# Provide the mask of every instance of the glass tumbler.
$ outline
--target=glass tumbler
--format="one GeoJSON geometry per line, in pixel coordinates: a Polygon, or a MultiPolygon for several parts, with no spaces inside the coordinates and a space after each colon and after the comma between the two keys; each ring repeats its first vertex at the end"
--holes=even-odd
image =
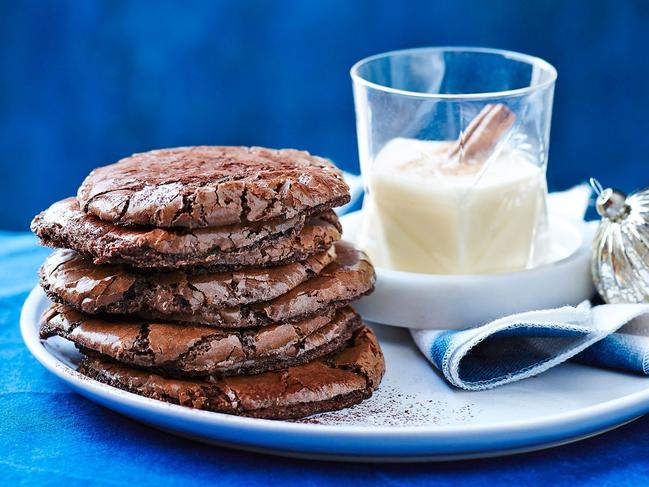
{"type": "Polygon", "coordinates": [[[474,48],[420,48],[379,54],[360,61],[350,69],[353,82],[359,152],[365,194],[362,223],[358,244],[368,252],[375,265],[395,270],[431,274],[481,274],[516,271],[531,267],[543,261],[547,245],[546,173],[553,94],[556,71],[550,64],[536,57],[502,50],[474,48]]]}

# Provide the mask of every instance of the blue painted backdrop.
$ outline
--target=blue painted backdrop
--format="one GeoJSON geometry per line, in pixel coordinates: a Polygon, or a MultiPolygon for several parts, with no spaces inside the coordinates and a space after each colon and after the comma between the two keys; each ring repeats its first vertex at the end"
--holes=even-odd
{"type": "Polygon", "coordinates": [[[358,168],[349,68],[359,58],[382,51],[424,45],[476,45],[515,49],[544,57],[559,69],[549,169],[550,188],[562,189],[592,175],[628,191],[649,182],[649,1],[476,0],[434,1],[213,1],[24,1],[2,0],[0,6],[0,190],[5,204],[0,211],[0,229],[26,229],[32,216],[53,201],[71,194],[92,167],[108,163],[128,154],[157,147],[194,144],[247,144],[303,148],[330,157],[347,170],[358,168]]]}

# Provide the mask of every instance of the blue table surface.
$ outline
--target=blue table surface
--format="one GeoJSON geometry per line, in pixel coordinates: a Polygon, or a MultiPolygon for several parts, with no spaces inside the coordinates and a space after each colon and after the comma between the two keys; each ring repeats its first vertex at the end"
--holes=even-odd
{"type": "Polygon", "coordinates": [[[35,238],[25,233],[0,232],[0,484],[70,485],[91,484],[179,485],[191,482],[200,485],[299,485],[303,486],[336,484],[427,485],[483,485],[506,482],[515,485],[557,484],[638,485],[649,483],[649,418],[645,417],[606,434],[570,445],[539,452],[494,459],[433,464],[354,464],[296,460],[237,451],[200,444],[151,429],[101,407],[75,394],[38,364],[23,344],[19,330],[19,312],[28,292],[37,283],[36,270],[49,251],[38,246],[35,238]]]}

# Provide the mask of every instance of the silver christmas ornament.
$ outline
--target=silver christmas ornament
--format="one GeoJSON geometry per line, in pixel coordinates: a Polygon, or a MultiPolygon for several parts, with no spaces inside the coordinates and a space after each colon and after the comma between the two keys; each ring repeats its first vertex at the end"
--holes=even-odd
{"type": "Polygon", "coordinates": [[[637,192],[627,196],[620,192],[609,188],[604,189],[596,179],[591,179],[591,185],[597,194],[596,207],[597,211],[602,218],[594,239],[591,267],[593,279],[598,292],[607,303],[649,303],[649,188],[637,192]]]}

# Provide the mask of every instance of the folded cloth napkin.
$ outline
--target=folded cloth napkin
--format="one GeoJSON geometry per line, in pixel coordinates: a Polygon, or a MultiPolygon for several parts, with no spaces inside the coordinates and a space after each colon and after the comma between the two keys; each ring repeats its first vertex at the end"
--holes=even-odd
{"type": "MultiPolygon", "coordinates": [[[[483,390],[530,377],[570,359],[592,365],[630,371],[649,375],[649,305],[602,305],[591,308],[588,302],[578,306],[528,312],[505,317],[469,330],[410,330],[415,342],[422,352],[452,385],[467,390],[483,390]]],[[[549,195],[548,202],[550,211],[574,218],[584,218],[591,192],[585,184],[570,190],[549,195]]]]}
{"type": "Polygon", "coordinates": [[[410,330],[415,342],[422,352],[453,386],[468,390],[484,390],[533,376],[572,358],[588,364],[649,374],[649,305],[633,304],[602,305],[591,308],[589,303],[583,303],[579,306],[527,312],[505,317],[475,328],[464,330],[410,330]]]}

